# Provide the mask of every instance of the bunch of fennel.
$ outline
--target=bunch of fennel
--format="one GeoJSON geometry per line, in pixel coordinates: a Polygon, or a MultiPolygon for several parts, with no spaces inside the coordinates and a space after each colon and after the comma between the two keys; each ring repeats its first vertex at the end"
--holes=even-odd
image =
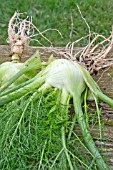
{"type": "MultiPolygon", "coordinates": [[[[98,86],[86,70],[77,63],[74,63],[68,60],[64,59],[59,59],[54,61],[47,66],[42,71],[29,81],[15,88],[13,88],[7,92],[5,92],[1,93],[0,102],[0,106],[2,106],[7,103],[15,100],[22,97],[24,95],[28,94],[32,94],[31,99],[35,101],[37,98],[39,92],[41,92],[45,94],[52,89],[55,88],[59,89],[61,92],[61,96],[60,103],[64,105],[66,105],[69,98],[73,98],[73,101],[76,118],[81,131],[85,142],[87,147],[95,159],[97,165],[99,170],[104,169],[108,170],[108,168],[101,156],[99,152],[94,143],[86,124],[82,109],[82,94],[86,87],[88,87],[92,94],[96,97],[102,100],[108,104],[112,107],[113,107],[113,100],[108,97],[102,93],[98,86]]],[[[73,168],[72,164],[71,164],[69,155],[66,149],[65,149],[65,153],[69,162],[70,168],[72,170],[73,168]]],[[[64,136],[64,127],[62,127],[62,136],[64,136]]],[[[65,143],[64,146],[65,147],[65,143]]]]}

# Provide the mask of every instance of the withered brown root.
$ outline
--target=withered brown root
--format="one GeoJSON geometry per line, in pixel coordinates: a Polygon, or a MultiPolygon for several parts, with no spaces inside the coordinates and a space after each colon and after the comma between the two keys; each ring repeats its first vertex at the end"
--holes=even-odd
{"type": "Polygon", "coordinates": [[[21,58],[24,48],[28,45],[29,45],[30,40],[30,36],[32,28],[33,27],[31,23],[32,23],[32,19],[30,17],[24,18],[26,19],[21,19],[20,17],[21,13],[15,12],[11,19],[10,19],[8,27],[8,37],[7,41],[11,47],[11,55],[15,55],[15,54],[19,56],[21,58]]]}
{"type": "Polygon", "coordinates": [[[74,61],[76,61],[89,71],[91,75],[93,74],[97,74],[100,69],[104,69],[104,72],[111,66],[113,65],[113,57],[109,57],[109,53],[111,53],[113,49],[113,31],[112,31],[110,36],[107,38],[101,35],[94,33],[93,32],[90,36],[92,39],[86,46],[87,47],[82,47],[77,49],[77,43],[82,40],[85,39],[87,39],[89,36],[89,35],[86,36],[79,39],[74,42],[70,43],[67,44],[64,50],[58,49],[60,48],[54,48],[56,49],[50,48],[49,50],[45,48],[45,52],[48,53],[54,53],[55,56],[58,56],[58,58],[63,58],[61,57],[74,61]],[[96,42],[100,37],[103,40],[97,43],[96,42]],[[93,37],[95,38],[92,38],[93,37]]]}
{"type": "MultiPolygon", "coordinates": [[[[110,67],[112,64],[113,66],[113,58],[109,58],[109,54],[113,49],[113,30],[108,38],[105,38],[104,36],[97,34],[93,33],[91,36],[90,34],[90,38],[94,34],[96,34],[95,35],[91,42],[85,47],[81,49],[82,50],[77,52],[79,53],[74,53],[74,46],[77,42],[78,40],[75,42],[66,47],[70,50],[71,58],[74,62],[74,60],[79,60],[77,61],[91,73],[89,74],[96,74],[100,69],[110,67]],[[103,39],[102,41],[96,44],[96,41],[101,37],[103,39]]],[[[83,36],[82,38],[79,40],[82,40],[83,36]]],[[[87,35],[86,37],[83,38],[87,38],[87,35]]]]}
{"type": "Polygon", "coordinates": [[[25,19],[21,19],[21,17],[20,16],[24,13],[15,12],[11,19],[10,19],[8,27],[8,37],[7,41],[11,47],[11,55],[19,55],[17,56],[21,59],[22,54],[26,46],[28,46],[31,40],[34,41],[38,42],[42,47],[43,45],[36,37],[40,35],[44,40],[49,42],[52,47],[52,42],[47,38],[44,35],[45,32],[50,31],[56,31],[62,38],[62,35],[59,30],[55,29],[47,29],[41,32],[40,31],[32,22],[32,17],[28,17],[28,15],[25,19]]]}

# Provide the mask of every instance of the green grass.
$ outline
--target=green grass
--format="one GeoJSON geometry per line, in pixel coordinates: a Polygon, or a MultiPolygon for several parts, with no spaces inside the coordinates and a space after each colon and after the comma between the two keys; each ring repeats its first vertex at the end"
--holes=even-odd
{"type": "MultiPolygon", "coordinates": [[[[87,21],[90,26],[91,30],[92,31],[97,32],[103,35],[108,36],[110,33],[113,22],[113,4],[112,0],[104,1],[106,0],[95,0],[97,1],[89,0],[37,0],[23,0],[17,0],[19,1],[11,0],[0,0],[0,44],[7,44],[6,40],[7,38],[7,29],[9,20],[15,11],[26,12],[28,13],[28,15],[33,17],[33,22],[37,27],[40,31],[44,31],[45,29],[52,28],[58,29],[61,33],[62,33],[63,37],[62,39],[59,34],[57,32],[53,31],[48,32],[44,35],[52,41],[54,46],[64,46],[70,41],[72,42],[85,35],[88,34],[88,29],[86,25],[80,15],[76,6],[77,2],[83,15],[87,21]],[[71,15],[73,19],[73,30],[72,35],[70,38],[71,26],[71,15]]],[[[43,39],[43,38],[39,36],[38,38],[43,45],[50,46],[50,44],[43,39]]],[[[35,45],[39,46],[40,45],[36,42],[32,42],[31,45],[35,45]]],[[[77,45],[83,46],[86,42],[85,43],[84,41],[77,45]]]]}

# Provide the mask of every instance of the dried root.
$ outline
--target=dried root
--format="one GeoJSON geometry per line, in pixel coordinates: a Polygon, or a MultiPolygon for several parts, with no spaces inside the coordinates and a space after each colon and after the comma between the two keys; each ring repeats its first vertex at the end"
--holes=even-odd
{"type": "Polygon", "coordinates": [[[52,46],[52,42],[43,35],[48,31],[56,31],[62,38],[62,35],[59,30],[55,29],[48,29],[41,32],[40,31],[32,22],[32,17],[28,17],[28,15],[25,19],[21,19],[22,13],[15,12],[11,19],[10,19],[8,27],[8,37],[7,42],[10,44],[11,48],[11,55],[17,55],[21,58],[23,52],[25,48],[25,47],[29,45],[30,41],[35,41],[42,46],[44,45],[38,40],[37,36],[42,36],[43,38],[44,39],[49,42],[50,46],[52,46]]]}
{"type": "Polygon", "coordinates": [[[65,48],[61,49],[62,48],[55,48],[51,47],[49,48],[45,48],[43,54],[41,55],[53,53],[56,58],[66,58],[66,59],[78,62],[80,64],[89,71],[91,75],[93,74],[97,74],[100,69],[104,69],[104,72],[110,67],[113,65],[113,57],[109,57],[109,53],[111,53],[113,49],[113,30],[108,38],[105,38],[104,36],[94,33],[90,34],[90,36],[94,37],[90,43],[89,41],[89,35],[86,36],[79,39],[74,42],[70,43],[67,44],[65,48]],[[77,48],[77,43],[84,39],[86,39],[88,38],[89,45],[88,43],[86,46],[86,47],[77,48]],[[96,42],[100,37],[103,40],[97,43],[96,42]]]}
{"type": "Polygon", "coordinates": [[[20,17],[21,13],[15,12],[11,19],[10,19],[8,27],[8,37],[7,42],[10,44],[11,48],[11,55],[16,54],[17,54],[20,58],[22,54],[25,47],[26,46],[29,44],[30,40],[30,38],[29,38],[33,32],[33,26],[31,25],[32,21],[32,18],[26,17],[28,18],[22,19],[20,17]]]}
{"type": "Polygon", "coordinates": [[[110,58],[108,57],[110,52],[113,50],[113,30],[111,34],[108,38],[106,38],[103,36],[99,35],[95,35],[95,36],[92,40],[87,46],[77,53],[74,54],[74,50],[73,43],[71,44],[71,48],[69,48],[72,55],[72,60],[78,60],[79,63],[87,69],[90,73],[91,74],[96,74],[100,69],[110,67],[112,64],[113,66],[113,58],[110,58]],[[103,38],[105,40],[103,40],[97,44],[96,43],[96,39],[97,41],[99,37],[103,38]]]}

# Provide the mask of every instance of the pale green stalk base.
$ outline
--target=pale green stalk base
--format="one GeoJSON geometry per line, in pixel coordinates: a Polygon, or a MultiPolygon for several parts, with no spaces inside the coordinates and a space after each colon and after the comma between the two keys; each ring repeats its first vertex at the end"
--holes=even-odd
{"type": "Polygon", "coordinates": [[[66,144],[65,140],[66,142],[65,135],[65,129],[63,125],[61,129],[62,139],[62,143],[65,154],[69,164],[70,170],[74,170],[73,167],[72,162],[71,164],[70,154],[69,156],[68,151],[66,145],[66,144]]]}
{"type": "Polygon", "coordinates": [[[79,65],[80,69],[81,69],[82,75],[86,84],[89,88],[91,91],[92,92],[94,93],[96,97],[97,97],[108,104],[109,105],[113,108],[113,100],[101,92],[101,90],[100,90],[98,85],[97,84],[90,75],[88,71],[83,68],[83,67],[79,65]]]}
{"type": "MultiPolygon", "coordinates": [[[[65,154],[69,164],[70,170],[74,170],[73,167],[72,162],[71,164],[70,154],[69,156],[68,151],[66,145],[65,133],[65,129],[63,125],[61,129],[62,139],[62,143],[65,154]]],[[[64,108],[68,106],[69,104],[69,99],[68,101],[69,97],[70,99],[69,94],[65,88],[62,89],[62,90],[60,102],[61,102],[62,106],[63,107],[62,110],[64,113],[65,109],[63,111],[63,109],[64,108]]]]}
{"type": "Polygon", "coordinates": [[[14,76],[6,83],[0,88],[0,93],[4,91],[6,89],[14,82],[21,76],[26,72],[27,68],[24,68],[21,70],[14,76]]]}
{"type": "MultiPolygon", "coordinates": [[[[40,55],[41,54],[37,53],[35,54],[27,60],[24,64],[22,69],[15,75],[6,83],[0,88],[0,93],[4,91],[6,89],[20,77],[25,74],[26,74],[26,79],[28,79],[30,78],[27,78],[27,74],[28,76],[29,77],[29,74],[33,76],[32,77],[34,76],[34,71],[41,68],[42,66],[42,64],[40,60],[40,55]]],[[[36,73],[35,74],[36,76],[36,73]]]]}
{"type": "Polygon", "coordinates": [[[43,96],[45,94],[52,91],[52,89],[51,85],[47,84],[49,83],[45,83],[38,89],[37,89],[36,93],[35,91],[31,98],[31,99],[34,103],[38,98],[39,93],[42,93],[43,96]]]}
{"type": "Polygon", "coordinates": [[[2,97],[0,97],[0,106],[1,106],[17,99],[25,95],[26,94],[30,93],[34,91],[36,91],[36,89],[40,87],[44,82],[44,78],[41,77],[37,79],[33,82],[29,84],[24,87],[17,90],[9,94],[2,97]]]}
{"type": "Polygon", "coordinates": [[[70,129],[68,137],[68,140],[70,140],[73,130],[75,126],[75,124],[77,119],[75,114],[70,128],[70,129]]]}
{"type": "Polygon", "coordinates": [[[81,104],[80,96],[76,94],[76,96],[73,96],[73,100],[74,104],[75,112],[78,122],[79,126],[83,136],[85,142],[87,146],[87,147],[92,154],[97,164],[99,170],[109,170],[109,169],[104,161],[95,145],[93,140],[92,139],[92,138],[87,128],[84,118],[81,106],[80,102],[81,104]]]}
{"type": "Polygon", "coordinates": [[[113,99],[110,98],[104,94],[100,91],[99,91],[95,94],[96,96],[97,97],[106,103],[113,108],[113,99]]]}
{"type": "Polygon", "coordinates": [[[12,87],[12,88],[2,92],[0,95],[0,97],[4,96],[8,94],[21,88],[31,83],[36,80],[39,76],[38,74],[37,76],[36,76],[31,79],[30,79],[27,81],[14,87],[12,87]]]}

